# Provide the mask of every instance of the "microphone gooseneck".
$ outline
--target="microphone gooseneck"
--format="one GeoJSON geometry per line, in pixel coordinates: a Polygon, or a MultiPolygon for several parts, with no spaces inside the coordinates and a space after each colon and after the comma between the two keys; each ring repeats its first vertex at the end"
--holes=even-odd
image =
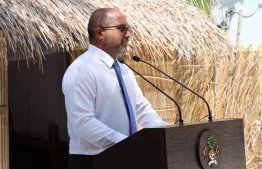
{"type": "Polygon", "coordinates": [[[163,91],[156,86],[151,82],[136,71],[128,65],[126,64],[123,58],[119,58],[118,61],[121,63],[126,65],[127,66],[133,71],[149,83],[158,90],[170,99],[175,103],[178,109],[179,113],[179,122],[180,124],[178,125],[183,125],[183,121],[181,112],[180,108],[175,100],[168,95],[163,91]]]}
{"type": "Polygon", "coordinates": [[[124,63],[125,63],[124,59],[123,58],[119,58],[118,61],[123,64],[124,63]]]}
{"type": "Polygon", "coordinates": [[[208,114],[209,121],[213,121],[212,118],[210,108],[206,100],[201,96],[192,90],[181,83],[179,82],[175,79],[165,73],[151,64],[145,61],[144,61],[137,56],[133,56],[133,60],[137,61],[138,62],[140,61],[145,63],[151,66],[165,75],[179,84],[185,88],[199,97],[205,102],[208,108],[208,113],[209,115],[208,114]]]}
{"type": "Polygon", "coordinates": [[[138,62],[141,60],[140,57],[136,56],[133,56],[133,60],[137,61],[138,62]]]}

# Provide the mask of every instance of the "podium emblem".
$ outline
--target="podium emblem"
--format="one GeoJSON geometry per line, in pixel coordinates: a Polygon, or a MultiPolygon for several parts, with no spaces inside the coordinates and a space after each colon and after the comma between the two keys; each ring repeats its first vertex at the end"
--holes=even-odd
{"type": "MultiPolygon", "coordinates": [[[[212,167],[213,169],[215,164],[216,165],[217,165],[216,156],[219,157],[220,157],[220,151],[218,145],[216,145],[217,146],[216,151],[213,151],[215,146],[215,143],[216,143],[215,140],[214,136],[212,134],[210,137],[209,135],[208,142],[207,142],[209,149],[210,147],[210,152],[209,150],[208,155],[210,162],[209,160],[208,165],[212,167]]],[[[205,146],[205,150],[203,154],[204,154],[204,158],[208,158],[206,157],[207,151],[205,146]]]]}
{"type": "Polygon", "coordinates": [[[204,169],[213,168],[219,168],[219,166],[221,159],[221,144],[219,136],[214,131],[210,130],[208,130],[202,134],[200,141],[199,151],[199,155],[201,163],[204,169]]]}

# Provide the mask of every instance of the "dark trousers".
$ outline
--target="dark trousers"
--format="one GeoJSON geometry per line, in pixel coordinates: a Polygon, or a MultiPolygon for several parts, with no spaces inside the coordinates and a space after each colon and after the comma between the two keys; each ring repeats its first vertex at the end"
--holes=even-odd
{"type": "Polygon", "coordinates": [[[71,154],[69,158],[69,169],[94,169],[93,156],[87,155],[77,155],[71,154]]]}

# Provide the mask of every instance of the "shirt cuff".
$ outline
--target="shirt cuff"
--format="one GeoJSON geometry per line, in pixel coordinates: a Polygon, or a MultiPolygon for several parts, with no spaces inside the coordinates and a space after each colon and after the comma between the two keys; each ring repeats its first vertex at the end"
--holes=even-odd
{"type": "Polygon", "coordinates": [[[118,132],[117,133],[115,138],[115,142],[114,140],[115,144],[127,138],[128,136],[122,134],[118,132]]]}

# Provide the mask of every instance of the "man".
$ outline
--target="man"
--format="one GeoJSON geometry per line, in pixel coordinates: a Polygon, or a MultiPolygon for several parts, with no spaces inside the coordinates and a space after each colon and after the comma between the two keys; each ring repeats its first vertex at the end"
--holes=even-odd
{"type": "Polygon", "coordinates": [[[135,79],[133,72],[126,66],[116,61],[116,58],[127,52],[128,42],[132,32],[124,15],[119,10],[110,8],[102,8],[95,11],[89,20],[88,29],[90,45],[88,51],[76,59],[67,70],[63,79],[63,92],[65,96],[65,100],[68,119],[68,130],[70,137],[70,155],[69,168],[87,168],[88,164],[92,169],[92,156],[99,153],[126,138],[137,130],[136,123],[143,128],[163,126],[167,124],[157,114],[151,107],[150,103],[145,99],[135,79]]]}

